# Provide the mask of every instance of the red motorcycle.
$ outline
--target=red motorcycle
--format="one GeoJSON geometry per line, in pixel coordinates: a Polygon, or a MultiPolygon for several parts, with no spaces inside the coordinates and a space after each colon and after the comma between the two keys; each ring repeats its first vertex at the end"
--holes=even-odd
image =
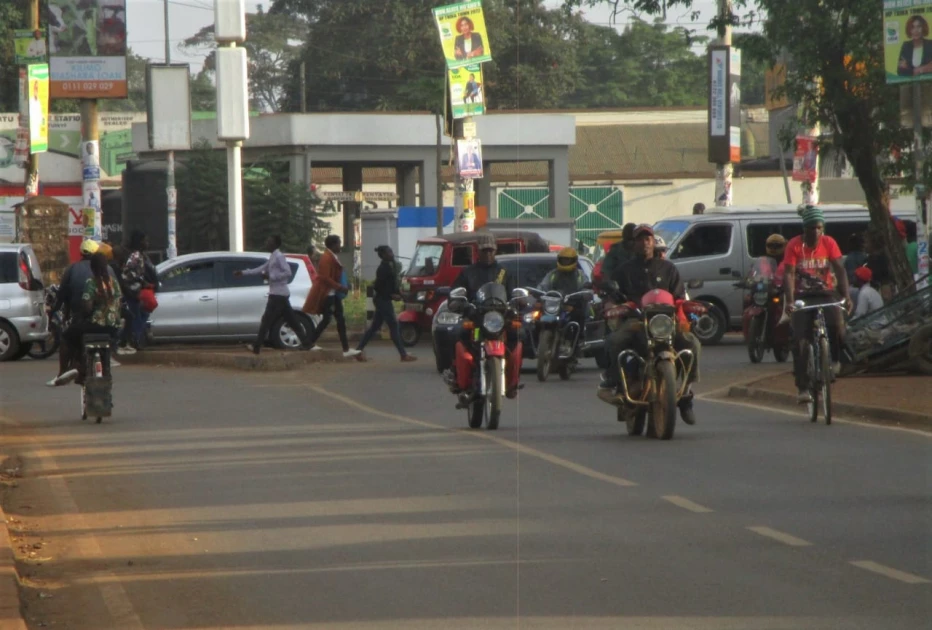
{"type": "Polygon", "coordinates": [[[785,316],[782,280],[776,272],[774,262],[765,256],[756,260],[747,280],[734,285],[745,290],[744,309],[742,321],[744,337],[747,344],[749,358],[752,363],[760,363],[768,350],[772,350],[775,358],[778,362],[785,362],[790,354],[792,337],[789,318],[785,316]]]}

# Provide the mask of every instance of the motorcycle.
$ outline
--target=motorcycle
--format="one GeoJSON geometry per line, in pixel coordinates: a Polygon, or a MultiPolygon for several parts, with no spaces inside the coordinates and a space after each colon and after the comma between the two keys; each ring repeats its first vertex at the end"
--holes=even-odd
{"type": "Polygon", "coordinates": [[[749,358],[752,363],[761,363],[767,350],[772,350],[777,362],[785,362],[790,354],[792,337],[789,319],[783,316],[785,311],[782,288],[779,284],[773,262],[764,256],[756,260],[747,280],[734,284],[738,288],[746,289],[744,301],[745,307],[742,320],[744,337],[747,344],[749,358]]]}
{"type": "Polygon", "coordinates": [[[587,289],[565,295],[556,290],[544,291],[534,288],[528,288],[528,292],[540,298],[540,309],[537,321],[538,332],[537,353],[537,376],[539,381],[545,382],[553,368],[556,368],[561,379],[568,381],[577,364],[577,357],[585,343],[585,332],[571,316],[575,309],[585,309],[593,297],[593,290],[587,289]]]}
{"type": "Polygon", "coordinates": [[[46,291],[44,300],[46,309],[49,313],[48,329],[49,335],[45,340],[33,343],[28,352],[28,356],[35,360],[40,360],[48,358],[57,352],[61,342],[61,334],[65,327],[65,323],[61,311],[50,312],[56,301],[59,289],[59,285],[50,285],[46,291]]]}
{"type": "Polygon", "coordinates": [[[515,289],[509,302],[504,285],[489,282],[480,288],[476,295],[475,303],[468,303],[465,289],[457,288],[450,292],[448,308],[463,315],[462,326],[469,336],[469,340],[456,342],[455,370],[447,374],[447,383],[459,396],[457,408],[467,410],[468,426],[473,429],[479,429],[484,421],[488,430],[498,429],[504,399],[508,388],[518,389],[523,345],[518,341],[507,364],[506,336],[509,328],[519,332],[522,324],[516,303],[529,297],[525,289],[515,289]]]}
{"type": "Polygon", "coordinates": [[[688,391],[687,377],[696,358],[690,349],[675,351],[674,340],[679,331],[697,321],[706,313],[705,304],[688,300],[677,302],[669,292],[658,289],[652,290],[642,298],[640,305],[617,293],[617,284],[615,290],[608,296],[605,311],[606,321],[610,331],[617,330],[625,321],[637,319],[638,345],[644,350],[624,349],[618,356],[621,385],[610,402],[617,407],[617,419],[626,423],[628,435],[641,435],[646,427],[648,436],[666,440],[673,438],[679,403],[688,391]]]}

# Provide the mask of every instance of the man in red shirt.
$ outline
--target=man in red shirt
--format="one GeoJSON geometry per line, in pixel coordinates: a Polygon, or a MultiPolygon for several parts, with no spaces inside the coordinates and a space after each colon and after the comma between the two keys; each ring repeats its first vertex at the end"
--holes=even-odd
{"type": "MultiPolygon", "coordinates": [[[[813,321],[816,312],[810,310],[793,313],[793,305],[796,299],[802,299],[807,306],[841,301],[838,293],[847,301],[846,307],[850,312],[851,306],[848,279],[841,260],[842,254],[837,242],[831,237],[824,235],[824,214],[820,208],[813,206],[800,207],[799,212],[803,220],[804,233],[787,242],[784,257],[785,276],[784,280],[785,302],[792,315],[794,374],[800,403],[811,402],[807,370],[809,345],[812,334],[813,321]],[[839,285],[836,291],[836,279],[839,285]]],[[[837,374],[841,346],[845,332],[844,318],[841,309],[832,306],[824,311],[829,332],[832,360],[837,374]]]]}

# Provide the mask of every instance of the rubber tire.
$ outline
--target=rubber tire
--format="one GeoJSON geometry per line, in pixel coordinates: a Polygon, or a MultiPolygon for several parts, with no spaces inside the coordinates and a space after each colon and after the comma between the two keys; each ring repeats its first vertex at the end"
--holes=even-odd
{"type": "Polygon", "coordinates": [[[774,347],[773,351],[774,357],[777,362],[782,363],[786,362],[790,355],[790,351],[789,347],[785,346],[774,347]]]}
{"type": "Polygon", "coordinates": [[[832,381],[832,377],[831,373],[832,367],[829,343],[827,339],[822,339],[820,342],[820,351],[822,360],[822,364],[821,368],[823,376],[822,391],[821,389],[823,415],[827,426],[832,424],[832,395],[831,391],[832,381]]]}
{"type": "Polygon", "coordinates": [[[677,383],[675,369],[673,363],[669,361],[659,361],[656,366],[656,380],[658,388],[657,396],[658,401],[652,404],[649,411],[650,421],[653,426],[656,437],[662,440],[668,440],[673,437],[678,413],[677,400],[677,383]]]}
{"type": "Polygon", "coordinates": [[[413,347],[417,345],[420,339],[421,331],[416,324],[407,322],[400,325],[400,333],[402,344],[406,347],[413,347]]]}
{"type": "Polygon", "coordinates": [[[436,347],[436,343],[432,343],[433,350],[435,359],[435,365],[438,373],[442,374],[446,369],[442,362],[441,357],[436,347]]]}
{"type": "Polygon", "coordinates": [[[20,343],[19,348],[15,354],[11,356],[10,361],[18,361],[27,356],[30,350],[33,345],[33,342],[20,343]]]}
{"type": "Polygon", "coordinates": [[[484,419],[485,401],[481,399],[477,399],[471,403],[467,411],[469,428],[473,429],[477,429],[481,428],[484,419]]]}
{"type": "Polygon", "coordinates": [[[13,360],[13,358],[19,350],[20,344],[18,335],[11,325],[0,320],[0,333],[4,334],[9,340],[9,345],[5,351],[0,350],[0,362],[13,360]]]}
{"type": "Polygon", "coordinates": [[[728,329],[728,322],[722,310],[715,304],[710,302],[706,302],[709,309],[709,315],[715,320],[717,324],[712,333],[706,336],[693,331],[693,333],[702,345],[715,345],[720,341],[728,329]]]}
{"type": "Polygon", "coordinates": [[[758,364],[762,362],[765,352],[764,343],[758,339],[761,335],[763,326],[763,316],[759,316],[751,319],[749,323],[747,346],[749,358],[752,364],[758,364]]]}
{"type": "MultiPolygon", "coordinates": [[[[291,346],[286,344],[282,339],[282,329],[285,328],[289,329],[284,319],[280,319],[274,323],[270,332],[268,342],[275,348],[281,350],[286,350],[291,349],[295,350],[300,349],[300,336],[296,337],[297,345],[291,346]]],[[[309,328],[311,321],[302,315],[296,315],[299,322],[304,327],[305,335],[309,335],[313,328],[309,328]]],[[[295,334],[293,330],[291,334],[295,334]]]]}
{"type": "Polygon", "coordinates": [[[504,359],[501,357],[492,357],[486,360],[491,367],[489,377],[491,380],[491,388],[488,406],[489,412],[487,420],[487,430],[498,430],[503,405],[504,397],[504,359]]]}
{"type": "Polygon", "coordinates": [[[60,346],[61,336],[57,325],[49,327],[50,339],[45,342],[35,342],[29,350],[28,355],[35,360],[43,360],[51,356],[57,352],[60,346]]]}
{"type": "Polygon", "coordinates": [[[558,372],[559,376],[561,380],[566,381],[571,378],[572,371],[572,366],[569,361],[565,361],[561,363],[558,372]]]}
{"type": "Polygon", "coordinates": [[[537,354],[537,377],[540,382],[545,382],[550,374],[553,357],[553,348],[554,334],[552,330],[542,330],[539,336],[537,354]]]}
{"type": "Polygon", "coordinates": [[[812,354],[812,348],[810,344],[808,351],[810,354],[807,361],[807,367],[809,374],[810,383],[809,392],[813,402],[807,403],[810,422],[815,423],[818,418],[820,388],[814,386],[816,374],[815,360],[812,354]]]}
{"type": "MultiPolygon", "coordinates": [[[[625,419],[627,432],[628,436],[640,436],[644,433],[647,417],[647,412],[646,408],[638,408],[631,413],[630,411],[625,419]]],[[[618,413],[620,417],[625,410],[619,407],[618,413]]]]}

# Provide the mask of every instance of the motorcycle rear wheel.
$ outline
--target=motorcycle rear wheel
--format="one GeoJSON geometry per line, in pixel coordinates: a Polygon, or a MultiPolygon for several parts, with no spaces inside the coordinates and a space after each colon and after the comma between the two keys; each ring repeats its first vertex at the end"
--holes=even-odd
{"type": "Polygon", "coordinates": [[[553,357],[554,333],[550,330],[542,330],[539,336],[537,354],[537,377],[540,382],[546,382],[550,373],[553,357]]]}
{"type": "Polygon", "coordinates": [[[752,363],[757,364],[763,360],[765,352],[765,348],[763,339],[764,335],[763,326],[763,317],[753,317],[749,323],[747,346],[749,358],[752,363]]]}
{"type": "Polygon", "coordinates": [[[778,346],[773,348],[774,357],[777,362],[782,363],[786,362],[789,356],[790,351],[788,346],[778,346]]]}
{"type": "Polygon", "coordinates": [[[656,366],[657,401],[650,405],[649,417],[656,437],[662,440],[670,440],[674,435],[677,413],[677,394],[675,369],[671,361],[661,361],[656,366]]]}
{"type": "MultiPolygon", "coordinates": [[[[647,417],[647,409],[640,407],[638,409],[632,410],[627,410],[625,419],[627,432],[628,436],[641,436],[645,428],[647,417]]],[[[618,413],[620,417],[625,410],[619,407],[618,413]]]]}

